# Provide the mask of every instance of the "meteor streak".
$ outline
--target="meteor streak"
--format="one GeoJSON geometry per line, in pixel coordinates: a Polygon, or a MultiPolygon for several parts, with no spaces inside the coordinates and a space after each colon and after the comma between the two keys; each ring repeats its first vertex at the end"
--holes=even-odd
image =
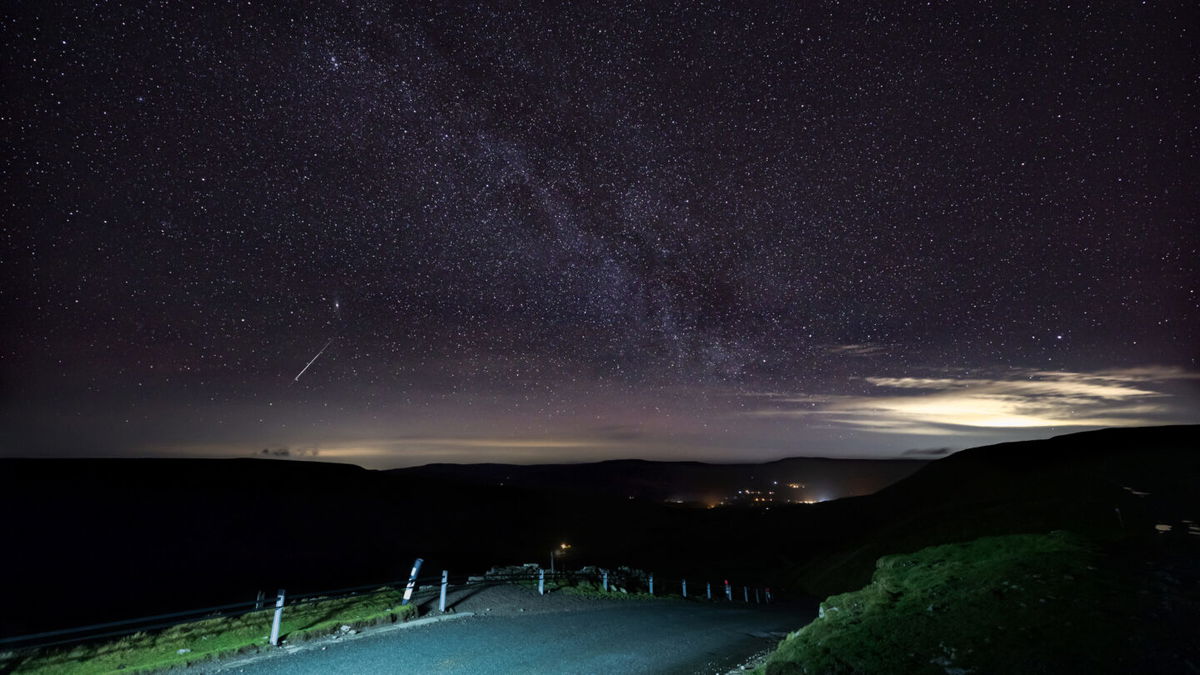
{"type": "Polygon", "coordinates": [[[294,382],[297,382],[300,378],[307,370],[321,355],[328,347],[332,343],[333,339],[331,338],[322,348],[304,367],[294,378],[294,382]]]}

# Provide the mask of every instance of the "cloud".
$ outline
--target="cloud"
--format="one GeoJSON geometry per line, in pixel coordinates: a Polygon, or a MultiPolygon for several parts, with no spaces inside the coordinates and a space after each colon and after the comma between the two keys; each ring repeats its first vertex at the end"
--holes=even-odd
{"type": "Polygon", "coordinates": [[[1200,374],[1176,368],[1154,366],[1087,373],[1060,371],[1020,371],[1004,377],[953,378],[949,377],[869,377],[864,379],[879,392],[860,396],[786,395],[773,399],[774,406],[754,411],[752,415],[770,417],[803,417],[820,419],[842,427],[878,432],[927,435],[950,435],[972,430],[1053,427],[1088,427],[1135,426],[1183,421],[1172,395],[1162,388],[1170,380],[1198,380],[1200,374]]]}

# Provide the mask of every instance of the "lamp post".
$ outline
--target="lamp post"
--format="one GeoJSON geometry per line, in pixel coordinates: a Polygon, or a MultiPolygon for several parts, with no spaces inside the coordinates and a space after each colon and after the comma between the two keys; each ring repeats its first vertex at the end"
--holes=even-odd
{"type": "Polygon", "coordinates": [[[570,549],[571,545],[567,543],[561,543],[557,548],[553,549],[550,554],[551,572],[553,575],[555,572],[555,559],[560,556],[564,555],[566,551],[570,549]]]}

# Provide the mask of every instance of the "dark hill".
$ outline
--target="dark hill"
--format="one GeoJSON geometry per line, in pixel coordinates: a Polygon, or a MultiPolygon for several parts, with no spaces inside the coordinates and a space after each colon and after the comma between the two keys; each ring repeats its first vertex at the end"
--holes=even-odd
{"type": "Polygon", "coordinates": [[[803,460],[731,467],[693,463],[619,462],[541,467],[481,466],[439,466],[391,472],[370,471],[351,465],[276,460],[96,459],[44,460],[0,459],[0,505],[9,516],[4,530],[10,553],[0,583],[0,634],[8,635],[253,599],[258,590],[320,590],[403,578],[416,556],[425,558],[428,571],[480,572],[493,565],[546,561],[550,549],[565,539],[575,546],[565,564],[630,565],[667,573],[751,575],[760,580],[774,540],[762,509],[696,509],[664,504],[660,499],[685,492],[701,493],[779,475],[814,482],[832,480],[853,490],[911,473],[918,463],[856,462],[844,468],[836,460],[803,460]],[[519,476],[514,480],[496,480],[499,474],[519,476]],[[631,491],[646,498],[628,499],[631,491]]]}
{"type": "MultiPolygon", "coordinates": [[[[821,505],[822,519],[842,524],[848,536],[827,542],[800,570],[794,581],[810,593],[820,596],[852,590],[868,583],[876,558],[886,554],[913,552],[932,545],[971,540],[981,536],[1071,530],[1106,542],[1155,534],[1155,524],[1172,524],[1172,537],[1187,537],[1187,521],[1200,522],[1200,425],[1098,430],[1067,435],[1044,440],[1003,444],[969,449],[927,465],[915,474],[871,496],[821,505]]],[[[1190,543],[1200,544],[1200,536],[1193,536],[1190,543]]]]}
{"type": "Polygon", "coordinates": [[[761,464],[715,464],[696,462],[662,462],[638,460],[618,460],[579,464],[518,465],[506,464],[436,464],[390,471],[395,475],[457,481],[473,484],[507,485],[526,488],[557,490],[590,496],[629,497],[663,502],[668,501],[716,503],[735,495],[739,489],[774,490],[778,496],[796,501],[834,499],[849,496],[870,494],[911,474],[929,462],[918,460],[864,460],[808,458],[789,458],[761,464]],[[788,484],[803,486],[789,489],[788,484]]]}

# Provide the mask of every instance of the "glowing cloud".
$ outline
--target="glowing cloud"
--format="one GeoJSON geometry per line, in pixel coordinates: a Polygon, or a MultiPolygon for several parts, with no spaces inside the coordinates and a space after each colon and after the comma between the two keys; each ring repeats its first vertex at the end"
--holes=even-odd
{"type": "Polygon", "coordinates": [[[1135,426],[1180,421],[1170,394],[1160,388],[1168,380],[1200,380],[1200,374],[1166,367],[1144,368],[1084,373],[1056,371],[1023,371],[1004,378],[961,378],[869,377],[864,380],[884,392],[862,396],[828,396],[800,395],[775,397],[776,407],[754,411],[752,415],[774,417],[815,417],[840,426],[880,432],[946,436],[968,429],[1011,429],[1015,428],[1135,426]]]}

